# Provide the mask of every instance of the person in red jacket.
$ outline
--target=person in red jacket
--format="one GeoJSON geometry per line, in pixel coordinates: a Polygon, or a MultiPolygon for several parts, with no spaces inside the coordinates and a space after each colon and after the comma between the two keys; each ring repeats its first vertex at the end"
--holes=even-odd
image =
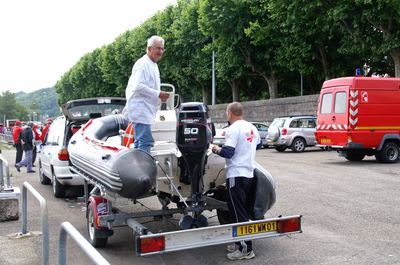
{"type": "Polygon", "coordinates": [[[12,129],[12,133],[13,137],[14,145],[16,149],[16,155],[15,164],[16,164],[22,160],[23,151],[22,149],[22,145],[20,139],[20,135],[22,131],[22,129],[21,125],[23,124],[19,120],[15,122],[15,126],[12,129]]]}
{"type": "Polygon", "coordinates": [[[41,133],[40,139],[42,142],[43,144],[45,139],[45,138],[49,128],[53,121],[52,119],[47,119],[46,124],[41,133]]]}

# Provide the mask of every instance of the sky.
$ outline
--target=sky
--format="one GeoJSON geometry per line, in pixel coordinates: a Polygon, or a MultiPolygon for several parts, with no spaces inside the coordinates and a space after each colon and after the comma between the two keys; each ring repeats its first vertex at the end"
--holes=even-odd
{"type": "Polygon", "coordinates": [[[176,4],[176,0],[63,0],[6,0],[0,2],[0,93],[8,90],[14,93],[21,91],[30,92],[40,89],[54,86],[61,76],[77,63],[82,56],[102,46],[113,42],[118,36],[126,31],[134,28],[159,11],[171,4],[176,4]]]}

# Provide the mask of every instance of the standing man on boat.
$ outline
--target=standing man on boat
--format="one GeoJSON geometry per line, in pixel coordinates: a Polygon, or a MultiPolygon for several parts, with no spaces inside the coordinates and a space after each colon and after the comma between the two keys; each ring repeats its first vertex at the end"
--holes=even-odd
{"type": "Polygon", "coordinates": [[[169,96],[169,93],[160,91],[160,75],[157,63],[162,57],[164,52],[164,39],[159,36],[151,36],[147,42],[147,53],[135,62],[126,89],[126,96],[127,102],[126,109],[128,118],[134,125],[134,148],[142,150],[150,154],[151,147],[155,146],[151,131],[151,126],[154,122],[160,98],[162,102],[167,100],[169,96]]]}

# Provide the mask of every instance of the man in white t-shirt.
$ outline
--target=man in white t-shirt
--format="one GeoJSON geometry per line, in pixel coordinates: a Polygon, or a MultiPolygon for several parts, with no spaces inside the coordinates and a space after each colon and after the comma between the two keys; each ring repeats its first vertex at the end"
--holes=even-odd
{"type": "Polygon", "coordinates": [[[160,98],[164,103],[168,98],[170,93],[160,91],[160,75],[157,63],[162,57],[164,52],[164,39],[158,36],[153,36],[147,40],[147,51],[145,55],[136,61],[133,67],[126,89],[126,97],[127,101],[126,108],[128,118],[134,125],[134,147],[149,153],[154,144],[154,140],[151,131],[151,125],[154,124],[155,118],[160,98]]]}
{"type": "MultiPolygon", "coordinates": [[[[256,149],[261,146],[260,136],[255,126],[249,122],[243,120],[243,109],[240,103],[234,102],[227,105],[227,115],[230,125],[225,134],[226,141],[222,148],[213,145],[212,151],[222,157],[226,158],[226,184],[228,192],[227,201],[231,223],[244,222],[249,221],[249,215],[247,211],[251,208],[251,196],[253,189],[253,178],[254,174],[256,149]]],[[[246,259],[250,259],[255,257],[252,247],[252,241],[241,241],[233,245],[229,245],[227,249],[230,253],[227,254],[227,258],[231,260],[246,259]]]]}

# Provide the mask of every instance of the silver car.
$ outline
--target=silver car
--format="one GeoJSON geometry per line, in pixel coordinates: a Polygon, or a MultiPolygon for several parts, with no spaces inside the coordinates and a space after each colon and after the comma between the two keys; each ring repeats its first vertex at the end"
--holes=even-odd
{"type": "Polygon", "coordinates": [[[275,118],[269,127],[268,132],[267,138],[267,142],[268,146],[273,147],[278,151],[282,152],[289,148],[294,152],[303,152],[307,146],[315,146],[316,144],[315,134],[316,128],[316,116],[288,116],[284,117],[275,118]]]}
{"type": "MultiPolygon", "coordinates": [[[[266,138],[268,131],[268,125],[264,123],[260,122],[251,122],[257,129],[260,135],[261,141],[263,147],[267,147],[267,143],[266,138]]],[[[225,144],[225,131],[228,126],[226,125],[222,127],[224,128],[218,129],[220,128],[216,128],[216,133],[213,139],[213,144],[221,146],[225,144]]]]}
{"type": "Polygon", "coordinates": [[[117,112],[121,112],[126,102],[125,98],[104,97],[100,98],[81,99],[69,101],[62,106],[64,116],[61,116],[54,120],[39,151],[39,174],[40,182],[44,185],[52,184],[54,196],[58,198],[64,198],[69,187],[79,191],[75,196],[81,196],[83,192],[83,186],[84,182],[83,178],[71,172],[70,167],[69,154],[67,149],[71,136],[75,133],[87,122],[91,119],[108,115],[117,112]]]}

